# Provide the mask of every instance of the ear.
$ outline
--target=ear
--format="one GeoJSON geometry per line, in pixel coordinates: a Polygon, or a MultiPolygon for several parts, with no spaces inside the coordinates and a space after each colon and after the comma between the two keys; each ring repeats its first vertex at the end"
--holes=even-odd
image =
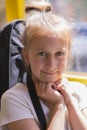
{"type": "Polygon", "coordinates": [[[27,66],[29,65],[29,61],[28,52],[25,51],[25,49],[22,49],[22,54],[24,61],[27,66]]]}

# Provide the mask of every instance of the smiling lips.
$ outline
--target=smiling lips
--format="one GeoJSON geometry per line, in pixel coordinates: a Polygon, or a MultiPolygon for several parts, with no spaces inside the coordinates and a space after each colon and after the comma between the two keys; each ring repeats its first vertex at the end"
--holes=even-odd
{"type": "Polygon", "coordinates": [[[55,71],[57,72],[46,72],[42,71],[42,73],[43,73],[50,76],[55,74],[59,72],[55,71]]]}

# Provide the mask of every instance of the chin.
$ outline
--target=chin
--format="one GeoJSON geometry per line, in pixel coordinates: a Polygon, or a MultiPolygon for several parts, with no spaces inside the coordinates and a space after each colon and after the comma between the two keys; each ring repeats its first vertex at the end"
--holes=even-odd
{"type": "Polygon", "coordinates": [[[47,79],[39,79],[43,82],[47,82],[45,83],[54,82],[55,82],[61,79],[59,78],[55,78],[53,79],[54,78],[50,79],[45,78],[47,79]]]}

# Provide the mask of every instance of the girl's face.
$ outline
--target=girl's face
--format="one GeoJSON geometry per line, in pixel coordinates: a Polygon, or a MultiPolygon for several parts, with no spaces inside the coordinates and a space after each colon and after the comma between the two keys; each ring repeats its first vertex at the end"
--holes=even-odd
{"type": "Polygon", "coordinates": [[[34,79],[37,79],[43,82],[54,82],[61,79],[63,73],[67,65],[68,53],[68,44],[63,42],[64,41],[57,39],[59,38],[55,38],[50,36],[51,37],[44,35],[45,36],[41,35],[43,36],[38,36],[38,38],[31,43],[29,47],[28,55],[27,56],[27,60],[31,67],[32,75],[34,79]]]}

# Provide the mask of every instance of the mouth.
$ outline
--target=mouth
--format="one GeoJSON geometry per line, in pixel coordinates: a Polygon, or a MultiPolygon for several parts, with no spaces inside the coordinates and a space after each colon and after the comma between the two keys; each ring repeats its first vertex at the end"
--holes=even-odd
{"type": "Polygon", "coordinates": [[[48,72],[42,71],[43,74],[50,76],[58,73],[57,71],[55,72],[48,72]]]}
{"type": "Polygon", "coordinates": [[[51,72],[45,71],[41,71],[41,75],[42,79],[46,82],[53,82],[57,81],[60,77],[61,76],[60,72],[56,70],[57,71],[49,71],[51,72]]]}

